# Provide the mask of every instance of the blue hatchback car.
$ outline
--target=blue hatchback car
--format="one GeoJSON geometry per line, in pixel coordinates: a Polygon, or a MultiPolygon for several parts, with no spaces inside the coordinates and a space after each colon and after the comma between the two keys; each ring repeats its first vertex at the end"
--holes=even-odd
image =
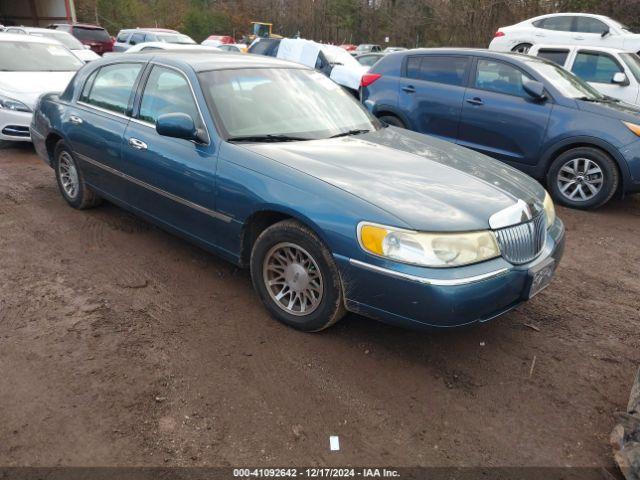
{"type": "Polygon", "coordinates": [[[375,64],[362,81],[361,99],[369,110],[387,123],[439,137],[476,150],[507,163],[546,183],[549,191],[557,202],[576,208],[597,208],[611,199],[613,195],[640,191],[640,109],[604,96],[582,80],[549,61],[524,55],[467,49],[417,49],[388,55],[375,64]]]}
{"type": "Polygon", "coordinates": [[[548,194],[536,181],[514,169],[482,155],[435,138],[380,124],[360,103],[325,76],[306,67],[261,56],[221,55],[170,52],[105,58],[83,67],[62,95],[47,94],[39,100],[30,130],[38,153],[54,169],[61,195],[72,207],[80,209],[96,206],[102,197],[241,266],[249,267],[254,287],[270,313],[283,323],[305,331],[318,331],[336,322],[348,310],[407,327],[453,327],[488,320],[527,300],[548,285],[563,253],[564,230],[548,194]]]}

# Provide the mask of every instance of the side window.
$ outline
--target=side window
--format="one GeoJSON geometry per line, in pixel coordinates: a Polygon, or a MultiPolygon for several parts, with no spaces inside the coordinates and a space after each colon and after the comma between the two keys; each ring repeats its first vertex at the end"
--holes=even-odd
{"type": "Polygon", "coordinates": [[[129,40],[129,44],[132,45],[136,45],[144,41],[144,34],[140,33],[135,33],[133,34],[132,34],[129,40]]]}
{"type": "Polygon", "coordinates": [[[601,34],[608,30],[607,25],[597,19],[590,17],[586,17],[580,16],[576,18],[576,22],[575,31],[582,33],[590,33],[601,34]]]}
{"type": "Polygon", "coordinates": [[[85,102],[95,106],[116,112],[121,114],[125,114],[128,107],[129,101],[134,85],[142,67],[140,64],[124,63],[104,66],[98,71],[86,98],[85,102]]]}
{"type": "Polygon", "coordinates": [[[121,43],[125,43],[129,34],[129,32],[120,32],[116,40],[117,42],[121,43]]]}
{"type": "Polygon", "coordinates": [[[475,87],[479,89],[486,90],[509,95],[522,96],[526,95],[522,86],[524,78],[529,78],[520,70],[508,64],[498,61],[483,59],[478,59],[477,66],[477,72],[475,82],[475,87]]]}
{"type": "Polygon", "coordinates": [[[406,76],[409,78],[419,78],[420,66],[421,61],[421,57],[414,56],[407,59],[406,70],[406,76]]]}
{"type": "Polygon", "coordinates": [[[81,94],[79,98],[79,101],[86,102],[84,103],[88,102],[89,94],[94,81],[95,81],[96,76],[99,71],[99,69],[98,69],[89,76],[84,85],[81,94]]]}
{"type": "Polygon", "coordinates": [[[156,66],[154,66],[152,71],[148,78],[143,94],[140,107],[139,119],[154,124],[159,116],[170,113],[184,113],[192,117],[196,125],[201,123],[197,107],[187,80],[182,74],[172,69],[156,66]]]}
{"type": "Polygon", "coordinates": [[[622,68],[613,57],[607,54],[595,52],[590,52],[581,51],[577,54],[572,68],[572,72],[579,77],[588,82],[603,83],[610,83],[615,73],[623,72],[622,68]]]}
{"type": "Polygon", "coordinates": [[[568,32],[572,31],[572,25],[574,17],[565,15],[563,16],[559,16],[549,17],[542,20],[540,25],[535,25],[541,28],[551,30],[568,32]]]}
{"type": "Polygon", "coordinates": [[[570,50],[564,49],[539,49],[537,55],[538,57],[546,59],[555,63],[561,66],[564,66],[570,50]]]}
{"type": "Polygon", "coordinates": [[[419,57],[412,57],[408,63],[407,68],[407,75],[411,78],[415,78],[426,81],[458,86],[462,86],[464,84],[466,72],[469,61],[468,57],[445,56],[439,55],[430,55],[419,57]],[[409,65],[410,61],[414,58],[420,59],[420,64],[417,70],[415,64],[409,65]]]}
{"type": "Polygon", "coordinates": [[[151,34],[146,34],[145,37],[145,42],[154,42],[158,40],[156,36],[157,35],[151,34]]]}

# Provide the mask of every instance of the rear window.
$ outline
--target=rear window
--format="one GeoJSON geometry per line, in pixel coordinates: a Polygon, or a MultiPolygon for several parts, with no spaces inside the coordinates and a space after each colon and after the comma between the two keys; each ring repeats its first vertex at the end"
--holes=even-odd
{"type": "Polygon", "coordinates": [[[425,81],[461,86],[465,83],[465,79],[469,61],[469,57],[435,55],[428,55],[430,56],[409,57],[407,64],[407,77],[425,81]]]}
{"type": "Polygon", "coordinates": [[[130,32],[126,31],[128,32],[120,32],[117,37],[116,41],[121,43],[125,43],[130,33],[130,32]]]}
{"type": "Polygon", "coordinates": [[[277,55],[277,45],[279,45],[279,42],[268,41],[270,40],[264,41],[262,40],[257,42],[251,47],[250,52],[251,54],[268,55],[273,56],[277,55]]]}
{"type": "Polygon", "coordinates": [[[79,27],[75,26],[77,27],[73,27],[73,33],[75,37],[84,42],[107,42],[111,40],[109,35],[104,29],[98,28],[93,28],[79,27]]]}
{"type": "Polygon", "coordinates": [[[563,67],[570,51],[566,49],[540,49],[537,55],[538,57],[546,59],[555,63],[563,67]]]}

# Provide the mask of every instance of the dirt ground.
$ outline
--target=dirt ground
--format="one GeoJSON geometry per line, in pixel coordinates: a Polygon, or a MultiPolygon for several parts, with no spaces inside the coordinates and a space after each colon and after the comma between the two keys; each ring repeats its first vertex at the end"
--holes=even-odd
{"type": "Polygon", "coordinates": [[[37,158],[30,145],[0,145],[0,466],[39,465],[283,466],[287,465],[590,466],[614,467],[608,440],[614,412],[624,409],[640,354],[640,196],[619,200],[594,213],[557,209],[567,228],[566,254],[552,286],[513,312],[480,327],[441,333],[419,333],[393,328],[352,314],[322,334],[302,334],[274,322],[259,303],[247,273],[108,204],[88,212],[69,209],[58,192],[52,171],[37,158]],[[329,435],[340,436],[340,452],[329,451],[329,435]]]}

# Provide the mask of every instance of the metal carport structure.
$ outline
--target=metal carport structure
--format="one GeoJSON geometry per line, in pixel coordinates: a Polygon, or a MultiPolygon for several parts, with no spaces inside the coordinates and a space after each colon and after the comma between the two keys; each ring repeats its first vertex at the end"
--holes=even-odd
{"type": "Polygon", "coordinates": [[[0,23],[6,26],[13,25],[46,26],[51,23],[74,23],[76,19],[74,0],[0,0],[0,23]]]}

